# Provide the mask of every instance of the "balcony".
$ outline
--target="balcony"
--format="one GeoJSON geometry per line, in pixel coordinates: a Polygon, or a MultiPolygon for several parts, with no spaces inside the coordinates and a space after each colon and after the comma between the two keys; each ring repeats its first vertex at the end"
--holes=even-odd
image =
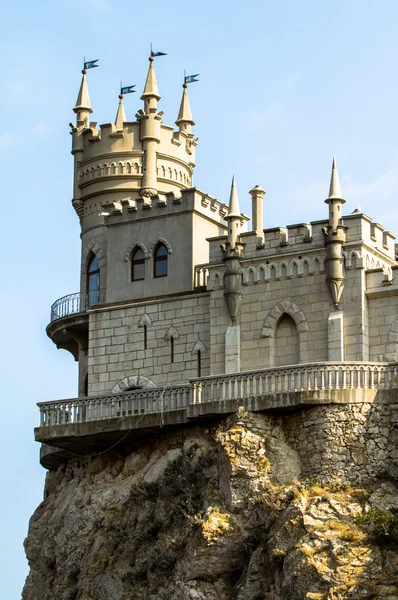
{"type": "Polygon", "coordinates": [[[61,348],[70,351],[77,361],[80,351],[87,352],[88,336],[88,317],[87,310],[92,307],[102,303],[101,293],[97,291],[79,292],[67,295],[55,301],[51,307],[50,319],[50,323],[47,327],[46,332],[59,349],[61,348]]]}
{"type": "Polygon", "coordinates": [[[101,450],[136,430],[133,435],[146,435],[151,431],[155,432],[164,426],[176,426],[196,421],[205,421],[218,415],[234,413],[240,405],[251,411],[284,412],[312,405],[367,402],[387,403],[396,401],[396,390],[398,386],[398,364],[361,362],[339,363],[319,363],[303,364],[223,375],[198,378],[185,385],[146,390],[137,390],[123,393],[39,403],[40,425],[35,430],[36,440],[60,449],[81,453],[101,450]]]}

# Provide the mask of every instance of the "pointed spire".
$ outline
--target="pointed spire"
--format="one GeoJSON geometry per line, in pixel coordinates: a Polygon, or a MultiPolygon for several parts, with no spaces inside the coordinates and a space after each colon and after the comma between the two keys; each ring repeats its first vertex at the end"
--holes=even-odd
{"type": "Polygon", "coordinates": [[[178,117],[175,123],[178,127],[184,123],[187,123],[191,125],[195,125],[193,120],[187,91],[187,86],[186,82],[183,85],[183,93],[179,110],[178,117]]]}
{"type": "Polygon", "coordinates": [[[79,91],[75,106],[73,110],[76,113],[84,111],[90,113],[94,112],[91,107],[86,78],[86,69],[83,69],[82,74],[83,74],[79,91]]]}
{"type": "Polygon", "coordinates": [[[342,197],[340,184],[338,172],[336,164],[336,160],[334,156],[333,158],[332,169],[330,185],[329,194],[329,198],[324,202],[328,203],[330,199],[331,200],[340,200],[343,204],[345,201],[342,197]]]}
{"type": "Polygon", "coordinates": [[[115,124],[116,130],[123,130],[123,123],[127,121],[123,101],[123,94],[119,94],[119,103],[115,121],[115,124]]]}
{"type": "Polygon", "coordinates": [[[159,100],[162,98],[159,94],[156,77],[153,64],[153,57],[149,58],[150,63],[149,67],[145,86],[144,91],[141,97],[141,101],[149,97],[154,97],[159,100]]]}
{"type": "Polygon", "coordinates": [[[237,191],[235,180],[235,176],[233,176],[230,195],[229,210],[227,215],[226,218],[231,218],[238,217],[240,218],[241,216],[237,191]]]}

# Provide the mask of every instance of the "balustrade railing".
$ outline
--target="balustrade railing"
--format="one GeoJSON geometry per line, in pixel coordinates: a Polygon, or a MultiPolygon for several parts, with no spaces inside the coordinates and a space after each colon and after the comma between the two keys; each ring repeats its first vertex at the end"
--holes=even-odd
{"type": "Polygon", "coordinates": [[[84,312],[89,308],[102,303],[101,292],[98,290],[92,290],[87,292],[78,292],[61,297],[52,304],[50,318],[51,322],[60,318],[79,313],[84,312]]]}
{"type": "Polygon", "coordinates": [[[160,415],[164,412],[177,410],[185,408],[189,403],[190,386],[177,386],[171,387],[128,392],[94,397],[87,397],[43,403],[38,404],[41,416],[40,427],[45,426],[96,421],[112,418],[155,413],[160,415]]]}
{"type": "Polygon", "coordinates": [[[208,286],[207,285],[208,277],[209,275],[208,264],[203,264],[199,265],[196,265],[194,271],[194,286],[195,288],[208,286]]]}
{"type": "Polygon", "coordinates": [[[204,377],[191,380],[189,385],[132,391],[123,393],[38,403],[41,417],[40,427],[55,425],[96,421],[133,415],[156,414],[184,409],[190,405],[203,404],[214,402],[224,403],[229,400],[259,400],[274,395],[276,402],[280,394],[293,394],[306,391],[319,392],[325,390],[365,389],[384,390],[398,388],[398,364],[353,362],[351,363],[316,363],[295,365],[224,375],[204,377]]]}

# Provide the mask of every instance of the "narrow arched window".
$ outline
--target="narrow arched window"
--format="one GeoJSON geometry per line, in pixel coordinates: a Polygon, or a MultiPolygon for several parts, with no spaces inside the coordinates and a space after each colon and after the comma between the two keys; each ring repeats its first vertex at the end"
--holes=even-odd
{"type": "Polygon", "coordinates": [[[170,348],[171,354],[170,359],[171,357],[171,363],[174,363],[174,339],[172,336],[170,339],[170,348]]]}
{"type": "Polygon", "coordinates": [[[139,246],[133,250],[131,261],[131,281],[140,281],[145,279],[145,256],[143,251],[139,246]]]}
{"type": "Polygon", "coordinates": [[[87,298],[88,306],[92,306],[99,303],[100,277],[100,269],[98,259],[93,253],[88,264],[87,277],[87,298]]]}
{"type": "Polygon", "coordinates": [[[168,253],[167,249],[163,243],[159,243],[156,248],[154,252],[153,274],[154,278],[166,277],[168,270],[168,253]]]}
{"type": "Polygon", "coordinates": [[[201,377],[201,352],[202,351],[198,350],[197,355],[197,376],[200,377],[201,377]]]}

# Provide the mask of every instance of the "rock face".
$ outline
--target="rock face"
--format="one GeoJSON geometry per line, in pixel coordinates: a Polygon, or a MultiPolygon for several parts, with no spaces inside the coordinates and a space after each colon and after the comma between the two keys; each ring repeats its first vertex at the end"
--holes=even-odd
{"type": "Polygon", "coordinates": [[[211,427],[193,427],[166,433],[119,454],[115,450],[98,456],[72,459],[47,475],[45,499],[32,517],[25,546],[31,569],[23,593],[23,600],[318,600],[369,599],[398,600],[398,563],[397,486],[392,481],[381,481],[356,489],[338,480],[320,483],[298,481],[303,469],[299,453],[288,443],[279,421],[273,417],[241,411],[211,427]]]}

